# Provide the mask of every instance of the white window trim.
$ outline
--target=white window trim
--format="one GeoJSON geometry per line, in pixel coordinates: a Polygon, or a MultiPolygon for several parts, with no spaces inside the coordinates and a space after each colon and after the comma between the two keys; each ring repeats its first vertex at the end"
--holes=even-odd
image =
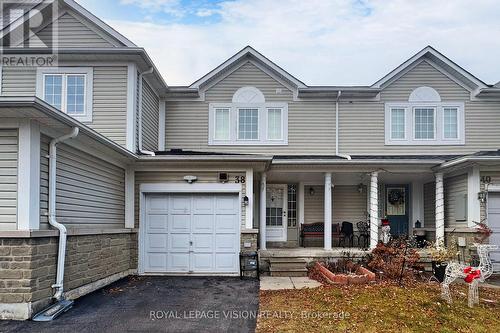
{"type": "Polygon", "coordinates": [[[213,136],[213,140],[218,141],[226,141],[223,139],[217,139],[216,136],[216,125],[217,119],[216,114],[217,110],[228,110],[229,122],[229,128],[228,132],[229,136],[229,141],[231,138],[231,123],[232,119],[231,114],[231,109],[229,108],[216,107],[218,108],[214,108],[213,113],[214,111],[214,125],[213,136]]]}
{"type": "Polygon", "coordinates": [[[403,141],[407,140],[407,135],[408,131],[407,124],[407,108],[405,107],[391,107],[389,110],[389,132],[390,140],[393,141],[403,141]],[[395,110],[400,110],[403,109],[404,111],[404,127],[405,125],[404,133],[404,137],[402,138],[393,138],[392,135],[392,111],[395,110]]]}
{"type": "Polygon", "coordinates": [[[242,146],[263,146],[268,145],[281,146],[288,145],[288,103],[281,103],[268,102],[264,103],[209,103],[209,122],[208,145],[218,145],[223,146],[227,145],[242,146]],[[238,127],[239,123],[238,110],[248,108],[258,109],[258,140],[248,140],[238,139],[238,127]],[[278,108],[282,110],[282,140],[268,140],[267,115],[267,108],[278,108]],[[229,114],[230,122],[230,136],[229,140],[215,140],[215,109],[226,108],[230,110],[229,114]]]}
{"type": "Polygon", "coordinates": [[[437,106],[413,106],[412,109],[412,136],[414,141],[437,141],[437,116],[438,110],[437,106]],[[433,133],[433,138],[416,138],[416,130],[415,126],[416,124],[415,120],[416,116],[416,109],[422,109],[433,110],[433,126],[434,124],[433,133]]]}
{"type": "Polygon", "coordinates": [[[460,137],[461,126],[460,115],[461,115],[460,110],[458,107],[454,106],[443,106],[443,111],[441,115],[442,119],[442,123],[441,128],[442,126],[442,134],[443,132],[442,139],[445,141],[454,141],[459,139],[460,137]],[[457,111],[457,138],[445,138],[444,129],[445,123],[444,119],[445,117],[444,110],[445,108],[452,109],[456,109],[457,111]]]}
{"type": "MultiPolygon", "coordinates": [[[[92,122],[93,100],[93,67],[88,67],[37,67],[36,88],[36,96],[44,101],[44,79],[45,75],[65,75],[80,74],[85,76],[85,95],[84,106],[85,114],[81,115],[69,115],[82,122],[92,122]]],[[[63,91],[61,111],[66,113],[66,87],[65,80],[63,80],[63,91]]]]}
{"type": "MultiPolygon", "coordinates": [[[[261,141],[261,137],[260,136],[262,131],[261,130],[261,119],[262,121],[261,112],[261,108],[257,107],[243,106],[242,108],[241,106],[236,108],[236,141],[241,142],[246,142],[248,141],[253,142],[257,142],[261,141]],[[244,110],[247,109],[257,110],[257,139],[240,139],[239,136],[240,110],[244,110]]],[[[230,128],[231,126],[231,121],[230,123],[230,128]]],[[[231,115],[230,117],[231,120],[231,115]]],[[[231,114],[231,110],[230,113],[231,114]]]]}
{"type": "Polygon", "coordinates": [[[465,121],[464,102],[403,102],[399,103],[385,103],[385,145],[465,145],[465,121]],[[415,139],[414,112],[414,108],[434,108],[435,135],[433,139],[415,139]],[[401,108],[405,109],[405,139],[392,139],[391,135],[391,109],[401,108]],[[458,139],[444,139],[444,108],[457,108],[458,112],[457,123],[458,129],[458,139]]]}

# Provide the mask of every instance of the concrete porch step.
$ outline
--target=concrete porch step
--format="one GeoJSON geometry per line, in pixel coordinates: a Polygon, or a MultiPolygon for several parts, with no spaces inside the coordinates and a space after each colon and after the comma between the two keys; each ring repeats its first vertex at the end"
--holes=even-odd
{"type": "Polygon", "coordinates": [[[270,268],[270,276],[275,277],[303,277],[307,276],[307,270],[305,267],[303,268],[283,269],[278,269],[271,267],[270,268]]]}
{"type": "Polygon", "coordinates": [[[300,258],[286,257],[278,257],[274,258],[269,258],[269,262],[272,264],[292,263],[296,264],[305,265],[306,263],[306,261],[305,260],[300,258]]]}
{"type": "Polygon", "coordinates": [[[304,259],[296,258],[269,258],[269,271],[271,276],[278,277],[302,277],[307,276],[306,262],[304,259]]]}

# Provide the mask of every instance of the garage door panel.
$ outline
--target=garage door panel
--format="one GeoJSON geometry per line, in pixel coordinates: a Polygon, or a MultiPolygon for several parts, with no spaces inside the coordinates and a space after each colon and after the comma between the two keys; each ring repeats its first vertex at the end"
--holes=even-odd
{"type": "Polygon", "coordinates": [[[219,252],[224,251],[231,252],[235,252],[235,235],[231,234],[218,234],[214,237],[216,237],[215,247],[215,251],[219,252]]]}
{"type": "Polygon", "coordinates": [[[195,233],[213,233],[214,227],[214,216],[212,215],[194,215],[192,221],[192,232],[195,233]]]}
{"type": "Polygon", "coordinates": [[[212,215],[214,212],[214,197],[212,196],[195,196],[193,199],[193,213],[196,214],[207,214],[212,215]]]}
{"type": "Polygon", "coordinates": [[[237,261],[237,257],[235,254],[221,253],[216,253],[215,256],[215,268],[217,271],[224,272],[233,272],[237,264],[236,259],[237,261]]]}
{"type": "Polygon", "coordinates": [[[148,271],[158,272],[165,271],[167,268],[167,254],[165,253],[152,253],[148,255],[147,263],[148,271]]]}
{"type": "MultiPolygon", "coordinates": [[[[489,239],[490,244],[495,244],[500,245],[500,193],[494,192],[496,193],[489,193],[488,198],[488,225],[492,230],[492,234],[489,239]]],[[[493,271],[499,274],[500,270],[500,251],[496,250],[491,252],[490,254],[493,264],[493,271]]]]}
{"type": "Polygon", "coordinates": [[[238,196],[225,194],[161,194],[147,197],[146,205],[145,242],[145,272],[186,273],[238,273],[239,233],[240,224],[239,217],[239,203],[238,196]]]}
{"type": "Polygon", "coordinates": [[[173,233],[189,233],[190,231],[191,220],[191,216],[189,215],[170,215],[170,229],[169,231],[173,233]]]}
{"type": "Polygon", "coordinates": [[[193,251],[196,252],[212,252],[213,247],[214,243],[214,235],[212,234],[193,234],[192,239],[193,237],[193,251]]]}
{"type": "Polygon", "coordinates": [[[216,229],[215,232],[218,233],[236,233],[237,227],[237,226],[234,221],[235,221],[235,215],[216,215],[215,218],[216,220],[215,225],[216,229]]]}
{"type": "Polygon", "coordinates": [[[168,235],[166,234],[148,234],[147,237],[148,242],[149,246],[149,252],[164,252],[168,251],[168,245],[167,247],[168,241],[168,235]]]}
{"type": "Polygon", "coordinates": [[[193,259],[193,271],[200,271],[209,272],[214,271],[214,257],[213,253],[193,253],[192,257],[193,259]]]}
{"type": "Polygon", "coordinates": [[[147,228],[148,232],[162,232],[166,233],[168,230],[168,216],[166,215],[150,215],[149,218],[149,222],[147,226],[147,228]]]}
{"type": "Polygon", "coordinates": [[[188,272],[189,270],[189,253],[185,252],[187,253],[170,253],[168,257],[168,263],[167,270],[165,271],[176,272],[188,272]]]}

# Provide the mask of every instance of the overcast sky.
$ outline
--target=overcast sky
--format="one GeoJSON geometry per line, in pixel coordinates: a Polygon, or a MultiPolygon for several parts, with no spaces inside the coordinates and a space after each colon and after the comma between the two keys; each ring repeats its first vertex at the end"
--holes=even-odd
{"type": "Polygon", "coordinates": [[[213,0],[77,0],[81,4],[138,45],[146,49],[169,85],[187,85],[199,78],[247,45],[252,46],[293,75],[309,85],[370,85],[427,45],[432,46],[487,83],[500,82],[500,0],[409,1],[393,0],[213,0]]]}

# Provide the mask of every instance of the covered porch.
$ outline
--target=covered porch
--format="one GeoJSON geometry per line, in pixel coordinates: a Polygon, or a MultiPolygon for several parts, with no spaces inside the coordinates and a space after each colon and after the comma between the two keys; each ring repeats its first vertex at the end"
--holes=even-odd
{"type": "Polygon", "coordinates": [[[375,247],[382,236],[381,219],[388,219],[392,236],[408,236],[413,235],[415,227],[428,232],[428,240],[444,239],[444,204],[443,173],[433,173],[430,167],[420,166],[374,167],[354,166],[346,167],[286,166],[274,167],[256,176],[255,207],[255,215],[258,222],[260,251],[262,256],[319,257],[334,257],[347,249],[351,252],[362,253],[375,247]]]}

